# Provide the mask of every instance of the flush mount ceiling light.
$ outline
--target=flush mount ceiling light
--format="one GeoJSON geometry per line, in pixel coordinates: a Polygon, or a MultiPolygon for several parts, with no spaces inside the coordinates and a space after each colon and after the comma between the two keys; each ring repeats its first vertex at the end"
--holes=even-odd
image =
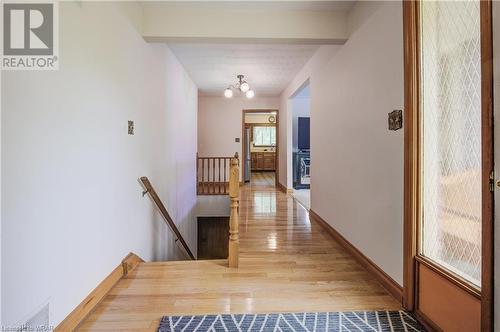
{"type": "Polygon", "coordinates": [[[227,88],[224,92],[224,96],[227,98],[232,98],[233,94],[233,91],[229,88],[227,88]]]}
{"type": "Polygon", "coordinates": [[[241,75],[237,75],[238,82],[234,85],[230,85],[229,87],[225,89],[224,94],[225,98],[232,98],[233,96],[233,90],[238,90],[246,95],[247,98],[253,98],[255,95],[255,91],[251,90],[249,85],[244,79],[244,75],[239,74],[241,75]]]}

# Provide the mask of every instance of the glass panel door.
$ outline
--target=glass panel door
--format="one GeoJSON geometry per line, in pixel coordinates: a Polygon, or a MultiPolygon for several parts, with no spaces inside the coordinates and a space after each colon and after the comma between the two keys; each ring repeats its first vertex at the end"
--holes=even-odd
{"type": "Polygon", "coordinates": [[[458,276],[479,289],[481,284],[481,157],[481,56],[480,1],[421,1],[420,6],[420,28],[421,148],[421,214],[419,254],[444,269],[458,276]]]}

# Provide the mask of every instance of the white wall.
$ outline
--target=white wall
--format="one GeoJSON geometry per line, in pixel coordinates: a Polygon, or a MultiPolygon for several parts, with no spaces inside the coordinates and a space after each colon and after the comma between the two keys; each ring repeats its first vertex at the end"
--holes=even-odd
{"type": "Polygon", "coordinates": [[[56,325],[102,280],[116,267],[128,252],[134,252],[146,260],[176,258],[172,239],[149,199],[141,196],[140,175],[149,177],[193,248],[196,240],[192,212],[196,205],[195,184],[195,168],[197,109],[197,88],[165,45],[147,45],[129,21],[129,14],[138,9],[131,2],[126,13],[112,3],[62,2],[60,6],[60,70],[48,72],[4,72],[2,76],[2,291],[2,313],[4,326],[22,323],[43,304],[50,303],[50,325],[56,325]],[[135,120],[136,132],[134,136],[127,135],[127,120],[135,120]]]}
{"type": "MultiPolygon", "coordinates": [[[[235,152],[242,156],[242,145],[241,141],[242,135],[242,109],[254,109],[279,110],[279,98],[256,97],[252,99],[242,98],[233,98],[229,99],[222,97],[199,97],[198,124],[198,150],[199,156],[209,157],[210,156],[233,156],[235,152]],[[235,142],[235,138],[240,138],[240,142],[235,142]]],[[[240,174],[242,169],[240,168],[240,174]]]]}
{"type": "MultiPolygon", "coordinates": [[[[351,34],[349,40],[332,54],[329,61],[319,58],[320,52],[308,64],[282,95],[281,104],[290,107],[290,96],[309,78],[311,90],[311,157],[313,161],[311,168],[311,208],[396,281],[402,285],[403,256],[403,130],[392,132],[387,130],[387,114],[395,109],[403,109],[403,65],[402,2],[357,2],[350,15],[351,34]]],[[[291,183],[291,175],[287,180],[291,183]]]]}
{"type": "Polygon", "coordinates": [[[393,110],[403,108],[403,67],[402,4],[398,2],[381,2],[377,5],[361,2],[354,7],[353,17],[369,8],[370,12],[352,33],[349,40],[319,74],[311,81],[311,157],[314,162],[310,171],[315,175],[312,179],[311,205],[314,210],[397,282],[402,285],[403,255],[403,130],[392,132],[387,130],[387,114],[393,110]]]}
{"type": "Polygon", "coordinates": [[[249,123],[266,124],[270,124],[269,119],[272,114],[270,113],[246,113],[245,118],[245,123],[249,123]]]}
{"type": "Polygon", "coordinates": [[[286,187],[291,189],[293,185],[292,161],[293,127],[293,110],[292,99],[306,84],[311,84],[310,79],[318,72],[322,70],[325,65],[342,46],[322,45],[318,50],[294,78],[280,96],[280,110],[279,139],[281,146],[279,153],[279,182],[286,187]]]}
{"type": "MultiPolygon", "coordinates": [[[[3,295],[2,288],[3,283],[2,280],[2,263],[3,259],[2,258],[3,254],[2,227],[2,219],[3,213],[2,204],[3,200],[1,186],[2,188],[2,176],[1,176],[3,164],[2,159],[2,146],[1,142],[2,132],[2,107],[0,107],[0,322],[0,326],[5,326],[3,325],[2,312],[3,312],[2,308],[2,293],[3,295]]],[[[0,92],[2,91],[2,72],[0,69],[0,92]]],[[[2,93],[0,93],[0,106],[2,105],[2,93]]]]}

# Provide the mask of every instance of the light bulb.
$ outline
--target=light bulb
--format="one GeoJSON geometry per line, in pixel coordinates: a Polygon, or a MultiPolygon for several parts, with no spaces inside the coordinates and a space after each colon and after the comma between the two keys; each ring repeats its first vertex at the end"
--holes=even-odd
{"type": "Polygon", "coordinates": [[[240,90],[244,93],[245,93],[250,90],[250,87],[248,83],[247,82],[243,82],[240,86],[240,90]]]}
{"type": "Polygon", "coordinates": [[[229,88],[227,88],[224,92],[224,96],[227,98],[231,98],[233,95],[233,91],[229,88]]]}
{"type": "Polygon", "coordinates": [[[254,97],[255,96],[255,92],[252,90],[248,90],[246,93],[246,97],[250,99],[254,97]]]}

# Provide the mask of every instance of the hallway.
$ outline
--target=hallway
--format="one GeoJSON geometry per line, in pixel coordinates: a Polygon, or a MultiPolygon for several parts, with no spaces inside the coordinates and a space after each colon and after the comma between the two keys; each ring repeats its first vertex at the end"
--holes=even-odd
{"type": "Polygon", "coordinates": [[[4,16],[1,91],[1,141],[0,324],[3,330],[106,331],[164,331],[158,324],[181,314],[178,332],[189,332],[180,321],[212,327],[203,316],[217,316],[221,324],[234,321],[240,330],[265,316],[261,331],[285,330],[314,316],[314,328],[338,321],[340,331],[364,330],[341,323],[354,317],[371,330],[394,329],[391,315],[400,318],[403,330],[414,317],[429,330],[485,332],[500,331],[500,279],[494,276],[500,265],[500,195],[500,117],[500,1],[359,1],[355,0],[229,1],[22,1],[10,0],[0,3],[4,16]]]}
{"type": "Polygon", "coordinates": [[[188,261],[143,263],[117,284],[81,326],[80,331],[116,330],[125,331],[155,331],[162,316],[169,314],[246,313],[283,312],[300,312],[306,310],[310,312],[361,310],[396,310],[401,307],[383,288],[318,225],[310,222],[307,211],[290,196],[278,191],[273,187],[255,189],[248,185],[241,188],[240,227],[240,267],[236,269],[227,269],[225,260],[203,261],[188,261]]]}

